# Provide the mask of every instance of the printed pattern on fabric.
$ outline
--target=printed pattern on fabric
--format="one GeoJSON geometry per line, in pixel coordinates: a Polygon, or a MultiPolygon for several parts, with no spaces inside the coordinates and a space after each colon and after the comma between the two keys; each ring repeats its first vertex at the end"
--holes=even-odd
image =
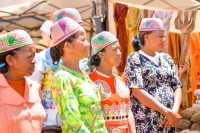
{"type": "Polygon", "coordinates": [[[95,84],[100,85],[101,85],[101,90],[100,91],[101,97],[101,101],[106,100],[111,96],[111,92],[110,87],[107,83],[101,80],[99,80],[95,81],[95,84]]]}
{"type": "MultiPolygon", "coordinates": [[[[128,61],[126,66],[125,71],[124,71],[128,79],[128,87],[131,88],[140,88],[145,90],[157,100],[165,106],[169,108],[172,108],[174,103],[174,98],[173,89],[180,88],[181,84],[178,78],[173,60],[168,54],[163,53],[159,53],[159,65],[154,64],[153,62],[143,55],[139,54],[139,52],[134,52],[128,57],[128,61]]],[[[149,108],[140,103],[134,96],[131,96],[131,109],[134,114],[136,121],[137,126],[136,124],[137,133],[174,133],[175,129],[173,128],[159,127],[159,125],[164,118],[164,115],[160,114],[160,113],[149,108]]]]}
{"type": "Polygon", "coordinates": [[[62,131],[64,132],[75,133],[104,133],[104,124],[103,113],[100,104],[100,95],[98,91],[93,85],[91,81],[87,75],[83,72],[83,75],[60,64],[58,69],[53,78],[52,89],[52,96],[54,100],[60,116],[62,124],[62,131]]]}
{"type": "Polygon", "coordinates": [[[51,95],[51,91],[50,88],[45,88],[45,89],[42,94],[42,104],[45,110],[46,109],[55,109],[55,105],[51,95]]]}
{"type": "Polygon", "coordinates": [[[128,115],[130,108],[130,103],[129,90],[127,86],[125,84],[120,78],[120,77],[115,76],[111,77],[106,77],[102,75],[96,71],[90,74],[91,81],[92,79],[93,81],[95,86],[98,88],[101,95],[101,105],[103,109],[104,117],[106,125],[106,127],[109,133],[127,133],[129,132],[128,123],[128,115]]]}
{"type": "MultiPolygon", "coordinates": [[[[52,73],[56,71],[58,67],[58,65],[56,65],[52,64],[52,60],[50,54],[50,48],[49,48],[45,50],[37,54],[36,53],[35,60],[36,60],[35,69],[34,73],[29,77],[32,80],[39,82],[42,86],[42,103],[44,110],[45,108],[46,117],[43,123],[43,127],[54,125],[61,126],[60,119],[58,115],[58,111],[57,110],[54,102],[52,96],[50,87],[52,79],[52,73]]],[[[63,61],[61,59],[59,63],[63,61]]]]}

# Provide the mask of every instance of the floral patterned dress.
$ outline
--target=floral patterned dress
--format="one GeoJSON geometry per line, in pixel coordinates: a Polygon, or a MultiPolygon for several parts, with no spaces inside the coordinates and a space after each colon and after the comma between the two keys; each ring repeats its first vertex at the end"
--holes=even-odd
{"type": "Polygon", "coordinates": [[[91,81],[88,76],[84,73],[83,74],[83,75],[60,64],[58,69],[57,71],[54,75],[52,83],[52,96],[54,100],[58,110],[59,115],[61,119],[62,125],[62,132],[65,133],[65,132],[70,133],[104,133],[105,131],[105,123],[100,103],[100,95],[98,91],[93,85],[91,81]]]}
{"type": "MultiPolygon", "coordinates": [[[[180,88],[181,84],[176,73],[175,65],[172,58],[167,54],[163,53],[159,53],[159,64],[157,65],[150,60],[145,56],[141,54],[138,53],[140,52],[133,52],[128,58],[127,64],[125,68],[124,72],[127,77],[128,81],[128,87],[131,88],[140,88],[145,90],[157,100],[165,106],[169,108],[172,108],[174,103],[174,96],[173,89],[180,88]]],[[[134,114],[136,121],[136,127],[137,133],[175,133],[175,129],[172,127],[159,127],[159,125],[162,121],[164,119],[164,115],[160,113],[145,106],[141,103],[133,96],[131,98],[131,109],[134,114]]]]}
{"type": "Polygon", "coordinates": [[[56,110],[55,104],[52,97],[51,93],[50,84],[51,86],[52,73],[55,72],[58,67],[58,65],[53,65],[52,63],[52,59],[50,55],[50,48],[49,48],[45,50],[44,50],[37,54],[36,53],[35,61],[36,59],[35,69],[34,73],[30,76],[29,77],[31,80],[39,82],[42,86],[42,104],[45,111],[46,115],[45,119],[43,123],[43,127],[50,126],[54,126],[56,125],[61,127],[62,124],[61,124],[57,109],[56,110]]]}

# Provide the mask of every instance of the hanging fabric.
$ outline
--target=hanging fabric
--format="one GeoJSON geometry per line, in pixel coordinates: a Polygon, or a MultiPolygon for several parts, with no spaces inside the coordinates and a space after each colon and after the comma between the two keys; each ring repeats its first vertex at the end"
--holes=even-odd
{"type": "MultiPolygon", "coordinates": [[[[183,33],[183,44],[181,49],[181,53],[180,62],[181,64],[185,62],[189,63],[188,50],[190,47],[190,42],[189,44],[190,37],[190,33],[194,30],[196,17],[196,11],[194,10],[185,10],[187,11],[182,10],[180,11],[179,11],[174,23],[175,23],[175,28],[179,30],[183,33]]],[[[182,84],[183,86],[182,91],[183,95],[182,102],[183,107],[188,107],[189,105],[189,101],[187,93],[189,87],[188,86],[188,72],[186,72],[182,77],[182,84]]]]}
{"type": "Polygon", "coordinates": [[[168,37],[168,53],[173,59],[175,64],[178,65],[180,59],[181,49],[182,43],[182,39],[179,33],[175,33],[169,32],[168,37]]]}
{"type": "Polygon", "coordinates": [[[197,90],[197,82],[198,78],[197,77],[198,71],[200,68],[200,38],[199,33],[191,33],[190,38],[190,42],[191,58],[191,68],[192,68],[190,72],[191,80],[192,78],[191,83],[191,90],[192,92],[191,91],[192,105],[195,101],[194,91],[197,90]]]}
{"type": "Polygon", "coordinates": [[[126,59],[128,55],[134,51],[132,45],[132,41],[133,37],[135,37],[137,35],[139,26],[139,20],[140,10],[138,8],[132,7],[128,7],[128,11],[127,16],[125,21],[126,25],[127,32],[128,36],[128,45],[126,59]]]}
{"type": "Polygon", "coordinates": [[[105,30],[106,26],[104,25],[107,18],[105,7],[104,1],[102,0],[101,5],[101,15],[99,16],[97,16],[96,11],[96,2],[94,1],[92,1],[92,7],[93,7],[92,11],[91,16],[95,23],[96,27],[96,34],[97,34],[105,30]],[[105,22],[102,22],[102,18],[103,20],[105,22]]]}
{"type": "Polygon", "coordinates": [[[163,52],[166,52],[167,53],[168,48],[167,47],[167,43],[168,45],[167,40],[167,39],[169,31],[170,25],[170,21],[172,17],[173,13],[172,11],[155,11],[153,15],[153,18],[160,18],[163,22],[165,29],[165,34],[166,38],[165,47],[163,48],[163,52]]]}
{"type": "Polygon", "coordinates": [[[121,74],[124,70],[124,69],[126,62],[127,48],[128,40],[125,23],[125,19],[128,11],[128,6],[124,4],[118,3],[116,3],[114,11],[114,19],[116,24],[118,25],[117,30],[117,37],[121,46],[121,50],[122,54],[121,58],[121,62],[118,68],[119,73],[121,76],[121,74]]]}
{"type": "Polygon", "coordinates": [[[152,18],[153,14],[154,14],[154,10],[142,9],[140,9],[140,23],[142,19],[145,18],[152,18]]]}

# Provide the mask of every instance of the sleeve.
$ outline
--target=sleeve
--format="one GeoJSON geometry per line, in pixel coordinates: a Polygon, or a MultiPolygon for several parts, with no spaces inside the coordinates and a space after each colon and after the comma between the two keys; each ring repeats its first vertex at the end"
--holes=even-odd
{"type": "Polygon", "coordinates": [[[176,89],[177,88],[181,88],[182,86],[182,85],[178,77],[178,75],[176,69],[175,64],[173,59],[170,55],[166,54],[167,59],[165,60],[169,60],[168,61],[171,67],[172,71],[171,87],[171,88],[176,89]]]}
{"type": "Polygon", "coordinates": [[[67,79],[67,77],[59,76],[54,75],[54,84],[52,84],[52,95],[57,107],[61,121],[63,126],[62,127],[63,132],[71,132],[69,131],[76,133],[90,133],[90,132],[84,124],[84,123],[81,119],[81,114],[78,107],[79,107],[79,104],[77,99],[74,94],[73,89],[74,86],[71,85],[71,79],[67,79]]]}
{"type": "Polygon", "coordinates": [[[39,96],[41,102],[42,96],[41,86],[38,82],[34,83],[36,84],[39,96]]]}
{"type": "Polygon", "coordinates": [[[135,53],[132,54],[128,57],[126,66],[124,70],[124,73],[127,79],[127,86],[130,88],[143,88],[143,84],[142,71],[141,65],[138,55],[135,53]]]}

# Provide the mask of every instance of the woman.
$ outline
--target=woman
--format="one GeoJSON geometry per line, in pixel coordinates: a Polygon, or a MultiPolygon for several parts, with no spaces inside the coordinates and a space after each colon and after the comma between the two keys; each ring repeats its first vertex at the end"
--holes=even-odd
{"type": "Polygon", "coordinates": [[[32,132],[37,133],[41,133],[42,125],[45,115],[43,108],[40,102],[39,92],[40,90],[39,85],[29,80],[26,76],[30,76],[34,70],[35,59],[34,61],[35,51],[35,47],[34,43],[30,37],[25,31],[21,30],[14,30],[16,31],[9,32],[0,36],[0,78],[1,83],[0,86],[0,133],[28,133],[32,132]]]}
{"type": "MultiPolygon", "coordinates": [[[[58,10],[55,12],[54,13],[52,18],[53,20],[53,22],[55,22],[65,17],[68,17],[72,19],[77,22],[77,23],[83,27],[84,26],[83,21],[81,18],[81,16],[78,11],[77,9],[73,8],[64,8],[59,10],[58,10]]],[[[81,59],[79,65],[79,66],[82,70],[86,71],[89,76],[90,71],[89,68],[88,58],[83,58],[85,59],[81,59]]]]}
{"type": "MultiPolygon", "coordinates": [[[[52,76],[52,72],[55,72],[58,67],[58,65],[54,65],[52,62],[52,59],[50,55],[50,48],[47,49],[41,52],[36,55],[36,69],[32,76],[30,78],[33,80],[38,81],[41,85],[42,83],[42,103],[46,113],[46,117],[44,122],[43,125],[43,133],[45,133],[45,131],[50,131],[48,130],[55,131],[60,131],[61,129],[62,124],[61,124],[57,109],[56,110],[55,104],[52,98],[50,90],[50,83],[52,76]]],[[[50,44],[54,44],[53,43],[53,42],[50,38],[50,29],[54,22],[55,22],[65,17],[68,17],[72,19],[78,23],[82,26],[83,24],[83,22],[79,13],[76,9],[72,8],[63,8],[54,12],[52,19],[53,22],[50,21],[45,21],[41,27],[41,31],[43,31],[42,36],[43,39],[49,40],[50,44]]],[[[51,48],[52,45],[50,45],[51,48]]]]}
{"type": "Polygon", "coordinates": [[[132,113],[130,109],[130,103],[129,90],[121,78],[113,74],[112,69],[114,67],[115,67],[119,66],[121,59],[120,45],[117,39],[113,34],[109,33],[110,32],[103,31],[92,38],[91,42],[93,53],[93,55],[90,60],[90,65],[96,67],[96,70],[90,74],[90,78],[99,89],[99,90],[101,94],[101,105],[103,109],[104,116],[106,127],[109,133],[136,133],[135,128],[135,121],[132,113]]]}
{"type": "Polygon", "coordinates": [[[165,36],[164,34],[165,32],[163,24],[161,20],[156,18],[147,18],[142,20],[139,30],[139,35],[137,35],[133,41],[133,46],[136,52],[133,52],[128,58],[126,66],[124,72],[128,80],[128,86],[131,90],[133,95],[131,98],[131,108],[136,120],[136,127],[137,133],[174,133],[175,131],[174,126],[177,124],[181,117],[177,112],[178,112],[181,101],[182,96],[181,89],[181,84],[176,73],[175,66],[172,58],[168,54],[156,52],[162,50],[164,46],[165,36]]]}
{"type": "Polygon", "coordinates": [[[52,26],[51,36],[54,43],[54,46],[50,48],[50,53],[54,64],[58,63],[62,56],[62,64],[60,64],[57,70],[54,75],[52,82],[52,96],[56,104],[58,111],[62,124],[62,132],[79,133],[104,133],[105,131],[104,121],[102,111],[100,105],[100,96],[97,89],[93,86],[91,81],[87,75],[80,69],[79,65],[79,61],[83,58],[87,58],[89,55],[89,44],[87,40],[86,33],[82,26],[81,26],[76,22],[69,18],[65,17],[57,22],[52,26]]]}
{"type": "MultiPolygon", "coordinates": [[[[57,132],[61,132],[61,123],[59,118],[57,108],[56,110],[55,104],[52,98],[50,90],[50,80],[52,77],[52,71],[55,71],[57,68],[57,66],[52,64],[52,60],[50,54],[50,48],[44,50],[37,54],[35,58],[36,60],[35,69],[34,73],[28,78],[34,81],[37,81],[40,85],[41,83],[42,97],[42,104],[46,114],[45,121],[44,119],[42,133],[48,133],[49,131],[57,133],[57,132]]],[[[53,22],[48,20],[44,22],[40,29],[42,32],[41,37],[42,35],[43,40],[47,41],[50,45],[49,46],[51,47],[53,43],[51,39],[50,38],[50,29],[53,24],[53,22]]]]}

